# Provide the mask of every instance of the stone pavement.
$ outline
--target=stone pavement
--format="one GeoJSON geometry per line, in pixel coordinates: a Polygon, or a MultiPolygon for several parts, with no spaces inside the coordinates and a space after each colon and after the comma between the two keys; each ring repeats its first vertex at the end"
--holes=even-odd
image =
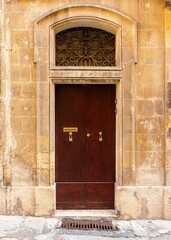
{"type": "Polygon", "coordinates": [[[127,221],[117,220],[113,220],[113,224],[117,226],[118,230],[113,232],[101,231],[94,231],[72,230],[60,229],[61,220],[58,218],[29,217],[13,216],[0,216],[0,239],[3,240],[109,240],[113,238],[122,240],[127,239],[133,240],[137,239],[146,240],[150,239],[171,240],[171,221],[157,220],[137,220],[127,221]]]}

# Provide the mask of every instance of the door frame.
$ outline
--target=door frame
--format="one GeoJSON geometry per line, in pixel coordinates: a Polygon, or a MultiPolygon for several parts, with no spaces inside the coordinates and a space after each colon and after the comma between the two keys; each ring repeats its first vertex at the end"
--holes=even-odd
{"type": "Polygon", "coordinates": [[[58,84],[91,84],[112,85],[116,85],[116,94],[117,104],[116,109],[117,107],[117,112],[115,117],[116,125],[115,129],[116,133],[115,138],[115,179],[116,179],[115,184],[114,195],[115,193],[114,200],[114,209],[116,209],[117,195],[116,191],[117,189],[116,187],[118,183],[118,179],[120,178],[121,171],[119,174],[119,164],[121,164],[120,160],[119,162],[121,152],[119,151],[121,142],[122,130],[122,123],[121,119],[122,115],[121,109],[122,111],[121,103],[120,99],[122,95],[122,86],[120,79],[115,79],[115,78],[108,80],[103,78],[99,79],[84,79],[84,80],[80,78],[75,80],[67,78],[65,79],[51,78],[50,81],[50,153],[51,151],[50,158],[50,166],[54,166],[53,169],[53,181],[55,189],[55,195],[54,193],[55,201],[55,210],[56,208],[56,193],[55,172],[55,154],[57,150],[56,148],[55,150],[55,132],[54,130],[56,126],[55,121],[55,85],[58,84]]]}

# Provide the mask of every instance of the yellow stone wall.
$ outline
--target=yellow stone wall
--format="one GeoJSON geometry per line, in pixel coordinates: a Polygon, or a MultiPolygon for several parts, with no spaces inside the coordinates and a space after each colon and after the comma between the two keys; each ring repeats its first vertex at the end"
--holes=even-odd
{"type": "Polygon", "coordinates": [[[158,218],[171,219],[171,10],[165,8],[165,0],[103,0],[75,0],[71,1],[65,0],[2,0],[1,13],[1,106],[1,121],[0,126],[2,133],[0,146],[1,151],[0,162],[0,214],[54,215],[55,209],[54,161],[53,128],[53,99],[54,83],[51,79],[61,76],[61,78],[76,79],[84,75],[95,75],[90,71],[56,71],[51,64],[53,45],[51,41],[50,34],[59,27],[64,28],[67,24],[72,26],[77,16],[82,16],[82,23],[87,21],[89,26],[97,26],[109,30],[116,29],[118,40],[118,48],[117,57],[120,64],[117,71],[109,72],[98,71],[96,77],[100,76],[103,83],[110,76],[115,76],[117,88],[118,108],[117,118],[116,185],[116,209],[121,211],[122,217],[127,219],[136,218],[158,218]],[[54,29],[50,26],[67,18],[71,20],[61,25],[57,25],[54,29]],[[89,16],[89,22],[85,16],[89,16]]]}

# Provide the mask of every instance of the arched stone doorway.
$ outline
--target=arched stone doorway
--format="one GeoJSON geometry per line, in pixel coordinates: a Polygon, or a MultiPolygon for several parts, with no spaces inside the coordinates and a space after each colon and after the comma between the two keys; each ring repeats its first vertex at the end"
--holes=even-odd
{"type": "MultiPolygon", "coordinates": [[[[49,162],[47,169],[47,174],[43,174],[40,169],[38,176],[39,185],[50,186],[56,186],[55,181],[55,154],[58,150],[55,145],[55,85],[105,85],[116,86],[116,97],[118,101],[117,107],[116,124],[117,128],[116,135],[116,172],[115,195],[118,196],[118,186],[122,186],[123,180],[122,176],[123,172],[122,164],[123,152],[123,119],[122,110],[124,85],[127,81],[130,82],[134,72],[132,63],[137,61],[136,48],[136,22],[124,15],[106,8],[100,6],[86,5],[80,5],[74,6],[71,5],[56,9],[46,14],[35,22],[35,61],[37,62],[38,90],[38,127],[38,164],[39,166],[43,165],[46,157],[49,162]],[[111,66],[87,66],[87,62],[81,66],[57,66],[56,62],[55,41],[55,35],[68,29],[76,28],[80,28],[80,27],[100,29],[101,31],[105,31],[115,36],[115,63],[111,66]],[[46,111],[46,116],[41,116],[42,108],[44,113],[46,111]],[[123,75],[126,76],[126,80],[123,84],[123,75]],[[44,97],[42,93],[46,88],[46,93],[44,97]],[[131,75],[125,75],[131,71],[131,75]]],[[[117,208],[117,200],[114,207],[117,208]]],[[[132,137],[133,144],[134,146],[134,141],[132,137]]],[[[131,165],[134,166],[134,161],[131,165]]],[[[56,191],[53,192],[56,196],[56,191]]],[[[129,88],[133,86],[130,84],[129,88]]],[[[131,134],[134,134],[133,130],[131,134]]]]}

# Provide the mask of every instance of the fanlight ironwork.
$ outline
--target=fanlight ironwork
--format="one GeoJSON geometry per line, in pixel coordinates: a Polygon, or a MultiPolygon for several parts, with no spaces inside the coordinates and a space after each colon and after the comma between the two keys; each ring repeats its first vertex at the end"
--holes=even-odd
{"type": "Polygon", "coordinates": [[[65,30],[56,34],[56,66],[115,66],[115,35],[109,32],[100,29],[87,27],[79,27],[77,28],[73,28],[65,30]]]}

